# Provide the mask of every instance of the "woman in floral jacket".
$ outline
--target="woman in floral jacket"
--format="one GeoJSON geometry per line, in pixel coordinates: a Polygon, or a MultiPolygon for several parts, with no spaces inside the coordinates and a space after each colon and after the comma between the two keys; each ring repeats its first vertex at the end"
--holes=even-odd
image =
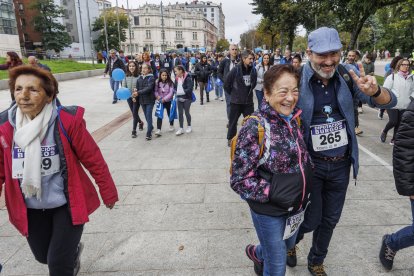
{"type": "Polygon", "coordinates": [[[304,211],[308,203],[312,165],[301,131],[299,118],[301,111],[295,107],[299,97],[299,75],[291,64],[272,66],[264,76],[264,96],[266,100],[258,111],[254,113],[252,118],[248,119],[240,131],[232,164],[231,187],[237,193],[249,204],[253,221],[260,244],[256,246],[248,244],[246,248],[246,255],[254,262],[254,269],[257,275],[285,275],[287,250],[294,247],[297,230],[303,220],[304,211]],[[263,141],[259,141],[259,125],[264,128],[265,133],[263,141]],[[264,146],[261,154],[262,145],[264,146]]]}

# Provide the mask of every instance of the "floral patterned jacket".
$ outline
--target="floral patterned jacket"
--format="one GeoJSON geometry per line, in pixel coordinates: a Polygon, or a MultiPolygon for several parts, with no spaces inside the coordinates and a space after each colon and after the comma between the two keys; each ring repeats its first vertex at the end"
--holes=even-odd
{"type": "Polygon", "coordinates": [[[281,174],[285,175],[301,173],[303,178],[303,190],[302,203],[304,197],[308,198],[308,188],[305,189],[306,185],[305,168],[312,168],[311,160],[302,136],[302,130],[297,119],[301,115],[301,110],[294,108],[293,116],[289,122],[280,116],[268,103],[264,103],[259,111],[252,114],[260,118],[260,123],[264,128],[266,121],[270,127],[269,131],[265,128],[266,132],[264,140],[265,147],[263,153],[262,158],[259,158],[260,147],[258,139],[258,121],[254,119],[248,119],[241,129],[238,138],[235,151],[235,156],[232,162],[232,174],[230,178],[230,182],[231,188],[245,200],[266,203],[272,200],[270,194],[272,190],[271,181],[267,180],[259,175],[259,167],[272,174],[281,174]],[[264,160],[258,160],[264,158],[264,160]]]}

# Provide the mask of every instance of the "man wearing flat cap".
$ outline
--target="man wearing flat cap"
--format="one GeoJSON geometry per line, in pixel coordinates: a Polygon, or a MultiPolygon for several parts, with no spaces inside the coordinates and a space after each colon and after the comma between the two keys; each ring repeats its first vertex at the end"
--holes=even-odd
{"type": "MultiPolygon", "coordinates": [[[[342,45],[337,31],[332,28],[322,27],[310,33],[308,37],[309,62],[303,66],[298,106],[302,111],[302,122],[304,129],[304,138],[315,166],[314,175],[311,184],[310,205],[306,207],[304,222],[301,224],[297,238],[297,243],[303,238],[304,234],[313,231],[312,246],[308,255],[308,269],[312,275],[322,276],[327,275],[323,265],[333,233],[334,229],[340,218],[344,203],[349,180],[351,167],[353,168],[353,178],[357,177],[359,164],[358,157],[358,145],[355,130],[355,123],[353,101],[354,97],[371,106],[388,109],[396,105],[397,99],[393,93],[377,84],[375,77],[365,74],[363,67],[359,64],[359,77],[352,70],[348,72],[340,63],[342,45]]],[[[296,251],[294,247],[288,253],[287,262],[288,266],[296,266],[296,251]]]]}

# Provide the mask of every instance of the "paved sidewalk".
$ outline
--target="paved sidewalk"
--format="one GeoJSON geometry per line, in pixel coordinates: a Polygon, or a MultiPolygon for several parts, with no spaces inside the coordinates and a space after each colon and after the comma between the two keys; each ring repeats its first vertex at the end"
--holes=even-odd
{"type": "MultiPolygon", "coordinates": [[[[124,125],[99,143],[119,190],[120,201],[112,211],[102,207],[91,216],[91,222],[86,225],[82,240],[85,244],[80,275],[109,276],[162,275],[254,275],[252,264],[244,255],[245,244],[257,242],[248,207],[229,187],[229,151],[227,147],[225,103],[213,100],[201,107],[197,102],[191,106],[193,133],[178,137],[167,131],[168,123],[164,119],[163,136],[145,142],[145,132],[139,132],[136,139],[130,139],[131,122],[124,125]]],[[[398,252],[392,273],[385,273],[378,261],[378,252],[382,235],[412,223],[408,199],[398,196],[393,183],[392,172],[370,154],[371,151],[390,165],[392,146],[379,143],[378,134],[386,121],[379,121],[374,110],[365,107],[365,113],[359,117],[365,133],[359,140],[365,151],[360,150],[361,164],[357,185],[350,181],[348,195],[342,218],[335,232],[326,261],[328,275],[413,275],[413,248],[398,252]]],[[[61,98],[64,104],[78,104],[87,106],[86,120],[91,130],[97,129],[126,111],[126,102],[110,105],[111,96],[105,79],[94,78],[84,80],[62,83],[61,98]]],[[[2,275],[47,275],[47,268],[35,261],[26,242],[8,222],[6,210],[0,210],[0,260],[4,265],[2,275]]],[[[306,258],[310,244],[310,234],[300,245],[298,265],[295,269],[287,268],[287,275],[309,275],[306,268],[306,258]]]]}

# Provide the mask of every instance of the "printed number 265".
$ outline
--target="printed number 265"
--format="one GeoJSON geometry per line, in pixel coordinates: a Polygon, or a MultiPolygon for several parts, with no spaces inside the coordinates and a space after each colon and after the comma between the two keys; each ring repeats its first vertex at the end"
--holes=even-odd
{"type": "Polygon", "coordinates": [[[321,145],[327,145],[328,143],[331,144],[335,142],[340,142],[341,138],[340,133],[338,130],[337,132],[328,134],[329,135],[321,135],[320,138],[322,141],[321,140],[321,145]]]}

